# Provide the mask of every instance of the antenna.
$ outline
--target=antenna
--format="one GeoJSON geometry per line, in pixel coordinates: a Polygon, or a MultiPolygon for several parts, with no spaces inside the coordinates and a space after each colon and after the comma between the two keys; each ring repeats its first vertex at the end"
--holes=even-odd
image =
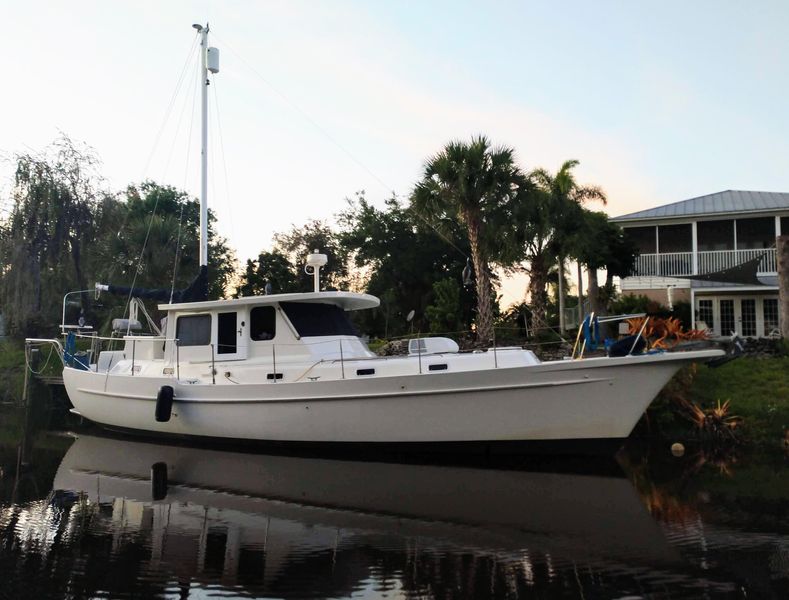
{"type": "Polygon", "coordinates": [[[308,274],[312,274],[314,278],[314,292],[320,292],[320,269],[328,263],[328,256],[325,254],[321,254],[318,249],[314,249],[312,254],[308,255],[305,266],[305,272],[308,274]]]}

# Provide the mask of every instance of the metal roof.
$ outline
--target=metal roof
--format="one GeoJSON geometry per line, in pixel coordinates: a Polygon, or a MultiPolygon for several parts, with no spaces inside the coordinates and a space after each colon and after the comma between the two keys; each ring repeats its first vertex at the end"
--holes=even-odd
{"type": "Polygon", "coordinates": [[[612,222],[625,222],[658,219],[665,219],[747,212],[762,212],[780,210],[789,210],[789,193],[730,190],[724,191],[660,206],[612,218],[612,222]]]}

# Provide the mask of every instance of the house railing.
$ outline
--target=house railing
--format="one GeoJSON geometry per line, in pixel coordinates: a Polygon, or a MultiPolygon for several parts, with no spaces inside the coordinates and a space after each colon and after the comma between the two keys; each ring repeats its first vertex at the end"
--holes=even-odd
{"type": "MultiPolygon", "coordinates": [[[[775,248],[770,249],[753,249],[710,251],[701,251],[697,253],[698,274],[710,273],[733,267],[762,255],[758,270],[759,274],[777,273],[776,256],[775,248]]],[[[693,275],[693,252],[678,252],[676,253],[642,254],[637,257],[634,267],[634,276],[656,276],[667,277],[693,275]]]]}
{"type": "Polygon", "coordinates": [[[764,255],[758,266],[758,273],[773,273],[777,272],[775,248],[765,250],[761,249],[731,250],[721,251],[706,251],[698,253],[699,261],[699,273],[703,274],[717,271],[733,267],[755,258],[763,254],[764,255]]]}
{"type": "Polygon", "coordinates": [[[645,254],[639,255],[636,260],[634,271],[634,276],[665,276],[667,277],[693,274],[693,252],[679,252],[677,253],[645,254]]]}

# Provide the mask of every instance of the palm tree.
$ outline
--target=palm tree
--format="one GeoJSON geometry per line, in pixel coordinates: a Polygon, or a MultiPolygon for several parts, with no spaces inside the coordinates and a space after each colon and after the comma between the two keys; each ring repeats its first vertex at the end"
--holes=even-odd
{"type": "MultiPolygon", "coordinates": [[[[559,259],[559,277],[561,282],[564,275],[564,261],[571,251],[574,240],[574,233],[583,225],[583,215],[582,204],[590,200],[596,200],[605,204],[606,196],[602,189],[597,186],[582,186],[577,183],[572,171],[580,162],[576,160],[566,160],[554,175],[544,169],[537,169],[531,173],[541,191],[541,205],[532,210],[536,217],[535,235],[531,236],[530,246],[527,250],[527,257],[530,263],[530,277],[529,288],[532,305],[532,325],[535,329],[547,327],[546,318],[547,293],[546,286],[550,266],[553,261],[559,259]]],[[[563,306],[563,296],[559,304],[563,306]]]]}
{"type": "Polygon", "coordinates": [[[496,223],[509,208],[514,198],[531,184],[515,163],[513,150],[505,147],[493,148],[486,136],[477,136],[469,143],[454,141],[446,145],[442,151],[427,160],[421,181],[417,183],[411,197],[411,203],[417,214],[433,225],[440,225],[454,219],[465,226],[468,236],[475,277],[477,300],[476,330],[478,344],[488,344],[493,338],[493,318],[489,262],[504,244],[492,243],[492,223],[496,223]]]}

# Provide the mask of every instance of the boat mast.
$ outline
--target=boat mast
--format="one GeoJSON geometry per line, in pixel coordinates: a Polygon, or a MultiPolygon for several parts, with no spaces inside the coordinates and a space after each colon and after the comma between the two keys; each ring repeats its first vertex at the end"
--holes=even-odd
{"type": "Polygon", "coordinates": [[[208,73],[216,74],[219,70],[219,49],[208,47],[208,41],[209,25],[194,24],[193,28],[197,30],[201,37],[201,71],[200,75],[201,89],[201,173],[200,218],[200,242],[199,267],[208,266],[208,213],[207,208],[208,186],[207,182],[208,174],[208,160],[207,156],[208,134],[208,87],[210,83],[208,73]]]}

